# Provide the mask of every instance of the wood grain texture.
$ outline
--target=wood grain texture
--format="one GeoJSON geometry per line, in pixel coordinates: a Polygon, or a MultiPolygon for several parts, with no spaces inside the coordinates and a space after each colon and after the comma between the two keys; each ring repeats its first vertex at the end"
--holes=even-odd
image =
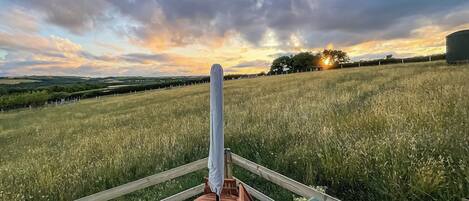
{"type": "Polygon", "coordinates": [[[261,177],[286,189],[290,191],[306,198],[313,198],[317,200],[326,201],[338,201],[340,200],[331,196],[316,190],[312,188],[278,173],[267,168],[257,164],[242,157],[233,153],[232,152],[232,157],[233,163],[261,177]]]}
{"type": "Polygon", "coordinates": [[[242,184],[245,188],[252,196],[261,201],[274,201],[274,200],[261,192],[254,188],[248,185],[242,181],[237,178],[235,178],[238,183],[242,184]]]}
{"type": "Polygon", "coordinates": [[[170,180],[183,175],[197,171],[202,169],[207,168],[207,163],[208,159],[204,158],[191,163],[174,168],[154,175],[150,176],[134,181],[103,191],[75,200],[78,201],[103,201],[113,199],[132,192],[154,185],[170,180]]]}
{"type": "Polygon", "coordinates": [[[199,194],[203,193],[204,191],[205,184],[200,184],[200,185],[193,187],[184,191],[180,192],[176,194],[161,200],[162,201],[179,201],[188,199],[199,194]]]}

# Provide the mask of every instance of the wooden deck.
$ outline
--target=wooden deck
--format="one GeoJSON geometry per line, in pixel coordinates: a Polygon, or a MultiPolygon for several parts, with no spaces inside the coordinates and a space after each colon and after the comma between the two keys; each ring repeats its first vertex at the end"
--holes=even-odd
{"type": "MultiPolygon", "coordinates": [[[[228,177],[232,176],[230,165],[233,164],[245,169],[263,178],[288,190],[296,194],[315,201],[338,201],[340,200],[287,177],[263,166],[259,165],[229,151],[224,154],[228,154],[225,158],[227,170],[226,173],[228,177]]],[[[207,168],[208,159],[204,158],[188,164],[184,165],[156,174],[103,191],[75,200],[78,201],[104,201],[113,199],[153,185],[159,184],[164,182],[202,169],[207,168]]],[[[188,199],[204,192],[204,183],[191,188],[164,199],[162,201],[179,201],[188,199]]],[[[238,183],[243,184],[244,188],[255,198],[262,201],[274,201],[270,197],[246,184],[240,180],[236,179],[238,183]]]]}

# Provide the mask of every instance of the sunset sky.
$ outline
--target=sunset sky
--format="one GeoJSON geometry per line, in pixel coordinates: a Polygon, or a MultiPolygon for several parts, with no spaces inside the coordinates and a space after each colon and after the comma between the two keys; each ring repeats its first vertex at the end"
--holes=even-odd
{"type": "Polygon", "coordinates": [[[0,76],[43,75],[106,76],[156,76],[179,75],[207,75],[211,63],[221,63],[227,73],[256,73],[267,70],[275,57],[303,51],[317,51],[327,48],[342,49],[354,60],[380,58],[388,54],[400,57],[441,53],[445,52],[445,35],[455,31],[469,28],[469,1],[465,0],[144,0],[24,0],[10,1],[0,0],[0,76]]]}

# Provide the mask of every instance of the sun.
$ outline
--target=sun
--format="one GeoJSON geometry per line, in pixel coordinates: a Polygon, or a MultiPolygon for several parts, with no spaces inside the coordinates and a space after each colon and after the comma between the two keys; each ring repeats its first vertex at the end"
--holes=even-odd
{"type": "Polygon", "coordinates": [[[333,63],[331,58],[328,56],[326,56],[321,59],[322,65],[325,69],[327,69],[331,67],[333,63]]]}

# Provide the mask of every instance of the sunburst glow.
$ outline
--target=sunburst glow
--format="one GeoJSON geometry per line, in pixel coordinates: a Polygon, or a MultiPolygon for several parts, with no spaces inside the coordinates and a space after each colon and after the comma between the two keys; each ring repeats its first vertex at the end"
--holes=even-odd
{"type": "Polygon", "coordinates": [[[326,56],[322,58],[322,62],[320,63],[322,63],[322,67],[326,69],[330,68],[332,66],[333,62],[331,58],[327,56],[326,56]]]}

